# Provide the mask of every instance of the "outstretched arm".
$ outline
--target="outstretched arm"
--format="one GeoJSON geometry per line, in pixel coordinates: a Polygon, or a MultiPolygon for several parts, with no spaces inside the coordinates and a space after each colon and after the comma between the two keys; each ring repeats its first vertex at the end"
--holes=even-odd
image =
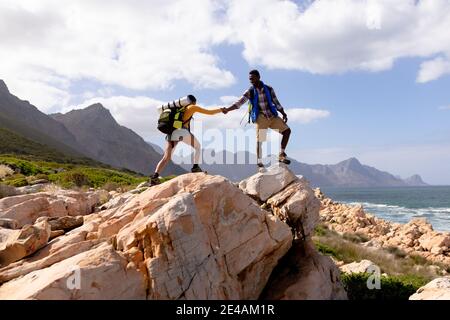
{"type": "Polygon", "coordinates": [[[238,109],[246,102],[249,100],[250,95],[250,91],[248,90],[247,90],[240,99],[230,106],[231,107],[225,108],[226,110],[224,113],[238,109]]]}
{"type": "Polygon", "coordinates": [[[221,112],[223,112],[222,108],[212,109],[206,109],[196,105],[192,105],[194,106],[190,106],[186,112],[190,115],[192,115],[197,112],[200,113],[208,115],[212,115],[217,114],[221,112]]]}

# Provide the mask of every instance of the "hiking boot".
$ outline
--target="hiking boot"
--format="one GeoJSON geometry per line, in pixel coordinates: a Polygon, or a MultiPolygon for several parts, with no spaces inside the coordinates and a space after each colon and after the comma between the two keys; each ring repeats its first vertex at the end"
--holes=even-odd
{"type": "Polygon", "coordinates": [[[259,162],[258,164],[257,162],[258,172],[262,173],[266,171],[265,167],[263,163],[259,162]]]}
{"type": "Polygon", "coordinates": [[[279,162],[282,163],[289,165],[291,162],[288,158],[287,160],[287,156],[285,152],[281,152],[279,155],[279,162]]]}
{"type": "Polygon", "coordinates": [[[159,174],[156,174],[156,173],[150,177],[148,184],[150,187],[153,186],[157,185],[161,183],[159,178],[159,174]]]}
{"type": "Polygon", "coordinates": [[[192,173],[196,173],[203,172],[203,171],[199,166],[198,164],[194,164],[191,170],[192,173]]]}

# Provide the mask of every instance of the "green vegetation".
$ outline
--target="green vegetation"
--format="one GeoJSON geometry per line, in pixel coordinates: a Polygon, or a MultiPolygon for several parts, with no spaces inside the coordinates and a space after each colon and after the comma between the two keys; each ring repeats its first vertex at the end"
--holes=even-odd
{"type": "Polygon", "coordinates": [[[49,174],[49,180],[66,188],[87,186],[97,188],[102,187],[108,183],[110,188],[112,182],[118,187],[137,185],[142,182],[147,180],[148,178],[136,175],[133,175],[114,170],[99,168],[81,167],[77,167],[63,172],[49,174]]]}
{"type": "Polygon", "coordinates": [[[368,281],[372,283],[372,279],[368,279],[373,275],[366,273],[354,273],[352,274],[341,274],[341,279],[347,292],[347,294],[350,300],[406,300],[420,288],[426,284],[428,280],[422,277],[414,275],[390,276],[381,276],[379,289],[374,288],[370,290],[367,285],[368,281]]]}
{"type": "MultiPolygon", "coordinates": [[[[103,188],[109,191],[119,189],[126,190],[134,188],[139,184],[147,180],[149,178],[129,170],[124,171],[101,167],[96,167],[70,163],[61,163],[52,161],[32,160],[26,156],[0,155],[0,165],[4,165],[13,169],[15,173],[0,180],[0,184],[16,187],[20,187],[28,185],[36,180],[44,179],[54,183],[64,188],[77,188],[84,187],[103,188]]],[[[168,181],[176,176],[173,175],[161,178],[162,182],[168,181]]],[[[11,191],[5,187],[5,194],[11,191]]]]}
{"type": "Polygon", "coordinates": [[[128,186],[135,186],[142,182],[147,180],[147,178],[136,173],[126,172],[100,167],[92,167],[78,164],[28,160],[28,158],[8,155],[0,155],[0,164],[6,165],[14,170],[15,174],[5,177],[2,182],[7,185],[17,187],[25,186],[34,181],[40,179],[45,179],[55,183],[65,188],[82,187],[84,186],[89,187],[100,188],[109,183],[111,189],[111,183],[115,184],[116,188],[128,186]]]}

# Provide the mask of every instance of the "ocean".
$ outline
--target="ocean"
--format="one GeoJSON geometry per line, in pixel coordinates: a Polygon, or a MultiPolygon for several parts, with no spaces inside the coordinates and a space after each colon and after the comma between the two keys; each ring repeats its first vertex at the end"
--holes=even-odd
{"type": "Polygon", "coordinates": [[[357,204],[362,204],[366,213],[370,213],[380,218],[394,222],[405,223],[409,222],[413,218],[426,218],[432,225],[435,231],[450,231],[450,186],[431,186],[429,187],[400,187],[378,188],[361,188],[325,187],[321,189],[324,194],[335,201],[354,205],[357,204]]]}

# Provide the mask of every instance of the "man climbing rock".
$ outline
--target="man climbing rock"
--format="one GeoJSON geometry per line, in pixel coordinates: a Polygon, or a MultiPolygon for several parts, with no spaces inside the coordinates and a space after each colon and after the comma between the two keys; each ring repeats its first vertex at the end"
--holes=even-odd
{"type": "Polygon", "coordinates": [[[249,72],[249,80],[252,85],[243,95],[239,100],[229,107],[224,109],[224,113],[238,109],[246,102],[250,101],[249,120],[256,124],[257,140],[257,166],[261,169],[265,169],[262,160],[262,152],[261,150],[262,142],[266,140],[266,133],[269,128],[277,131],[282,135],[281,148],[279,155],[279,162],[287,164],[290,164],[285,151],[290,137],[291,131],[287,124],[287,116],[277,97],[273,88],[263,83],[260,78],[260,74],[258,70],[253,70],[249,72]],[[283,116],[282,120],[278,115],[278,111],[283,116]]]}

